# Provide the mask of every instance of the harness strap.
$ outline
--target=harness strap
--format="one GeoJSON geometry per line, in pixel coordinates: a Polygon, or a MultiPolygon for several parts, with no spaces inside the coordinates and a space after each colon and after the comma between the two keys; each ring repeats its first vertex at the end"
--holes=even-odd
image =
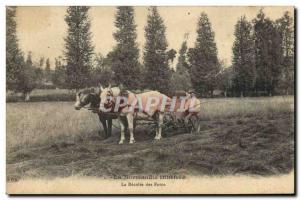
{"type": "MultiPolygon", "coordinates": [[[[123,106],[119,108],[119,112],[120,111],[126,107],[130,107],[130,104],[128,102],[130,93],[129,95],[129,91],[125,91],[127,92],[127,101],[126,105],[123,106]]],[[[136,94],[131,92],[131,94],[133,94],[135,99],[137,99],[136,94]]]]}

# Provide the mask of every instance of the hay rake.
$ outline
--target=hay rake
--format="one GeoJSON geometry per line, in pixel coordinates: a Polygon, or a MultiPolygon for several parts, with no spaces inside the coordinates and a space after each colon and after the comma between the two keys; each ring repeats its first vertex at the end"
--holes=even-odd
{"type": "MultiPolygon", "coordinates": [[[[183,119],[177,119],[174,114],[173,112],[165,112],[164,121],[163,125],[162,123],[163,132],[174,132],[174,131],[183,133],[190,132],[190,133],[197,128],[194,123],[192,119],[185,120],[183,119]]],[[[138,126],[151,126],[147,129],[151,130],[151,132],[155,131],[156,125],[157,125],[155,121],[150,117],[140,117],[135,119],[135,124],[136,124],[135,128],[138,126]]],[[[82,107],[93,112],[94,113],[98,113],[100,109],[96,108],[88,107],[82,107]]],[[[118,116],[118,113],[106,113],[104,114],[110,116],[114,117],[118,116]]],[[[113,123],[113,127],[117,129],[120,129],[120,127],[114,124],[113,123]]]]}

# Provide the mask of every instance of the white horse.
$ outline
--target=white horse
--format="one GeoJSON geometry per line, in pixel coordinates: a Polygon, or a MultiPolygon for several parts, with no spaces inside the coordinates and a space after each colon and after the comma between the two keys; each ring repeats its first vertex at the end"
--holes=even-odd
{"type": "MultiPolygon", "coordinates": [[[[160,140],[162,136],[161,135],[164,116],[164,110],[166,105],[170,100],[170,98],[163,94],[159,92],[155,91],[146,92],[139,94],[135,94],[129,91],[125,91],[126,95],[122,94],[120,87],[112,87],[110,86],[106,88],[101,87],[100,100],[100,107],[101,111],[112,112],[118,112],[122,116],[126,116],[128,123],[128,127],[130,134],[130,138],[129,143],[131,144],[135,142],[134,135],[134,124],[135,118],[139,113],[143,113],[150,117],[157,122],[157,126],[155,140],[160,140]]],[[[124,131],[125,129],[124,120],[119,119],[121,130],[121,135],[120,139],[119,144],[123,144],[125,139],[125,135],[124,131]]]]}

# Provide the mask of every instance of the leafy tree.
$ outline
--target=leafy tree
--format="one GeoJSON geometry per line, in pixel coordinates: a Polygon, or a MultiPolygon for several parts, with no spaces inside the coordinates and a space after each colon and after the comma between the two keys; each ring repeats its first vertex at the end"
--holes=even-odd
{"type": "Polygon", "coordinates": [[[224,62],[220,62],[222,67],[221,66],[221,71],[216,75],[218,85],[218,89],[222,90],[224,93],[224,97],[226,97],[228,96],[228,92],[232,91],[233,83],[233,74],[234,76],[233,68],[232,66],[228,67],[225,67],[223,63],[224,62]]]}
{"type": "Polygon", "coordinates": [[[281,84],[284,90],[284,93],[288,95],[290,91],[294,91],[294,32],[293,19],[290,15],[289,12],[285,12],[283,17],[282,17],[276,21],[277,26],[281,37],[282,39],[282,68],[283,66],[281,84]]]}
{"type": "Polygon", "coordinates": [[[278,29],[272,21],[268,18],[266,18],[264,13],[261,9],[257,16],[254,20],[255,47],[255,62],[257,75],[256,82],[256,90],[261,91],[265,91],[271,96],[274,92],[275,88],[278,87],[278,83],[280,78],[281,71],[282,55],[282,40],[278,29]]]}
{"type": "Polygon", "coordinates": [[[55,69],[52,75],[52,81],[54,85],[58,88],[66,88],[66,67],[62,64],[61,57],[57,58],[55,58],[55,69]]]}
{"type": "Polygon", "coordinates": [[[30,94],[33,89],[37,86],[39,79],[40,81],[40,76],[39,72],[35,66],[33,65],[32,56],[31,52],[29,52],[25,63],[22,67],[18,76],[16,91],[21,92],[23,93],[25,101],[29,101],[30,99],[30,94]]]}
{"type": "Polygon", "coordinates": [[[16,30],[17,25],[15,20],[16,14],[16,7],[7,7],[6,18],[6,65],[7,89],[11,89],[17,92],[22,92],[24,96],[25,101],[30,101],[30,94],[32,90],[36,87],[38,81],[40,80],[41,76],[39,69],[33,65],[31,52],[29,52],[27,58],[26,63],[22,53],[18,45],[18,41],[17,37],[16,30]]]}
{"type": "Polygon", "coordinates": [[[138,46],[136,42],[137,35],[136,30],[136,26],[134,20],[134,11],[133,7],[127,6],[119,6],[117,11],[115,25],[118,30],[114,33],[114,37],[117,42],[117,44],[113,51],[111,55],[112,57],[112,64],[111,69],[113,70],[114,74],[113,78],[115,83],[122,84],[126,87],[134,89],[139,87],[140,79],[140,70],[139,66],[140,66],[138,59],[139,59],[139,51],[138,46]]]}
{"type": "Polygon", "coordinates": [[[233,71],[234,75],[233,80],[234,86],[236,91],[239,92],[241,97],[246,93],[250,91],[254,88],[255,82],[255,73],[254,50],[254,40],[252,32],[252,27],[251,23],[247,21],[244,15],[237,23],[235,26],[235,30],[234,35],[235,35],[235,39],[232,50],[233,54],[232,62],[233,66],[233,71]]]}
{"type": "Polygon", "coordinates": [[[192,88],[191,81],[191,80],[189,72],[189,66],[187,62],[187,43],[185,40],[182,44],[180,49],[179,52],[178,62],[176,66],[176,72],[175,72],[172,74],[171,83],[173,90],[182,90],[187,91],[192,88]]]}
{"type": "Polygon", "coordinates": [[[145,83],[147,88],[160,91],[161,92],[168,92],[170,87],[170,69],[168,63],[167,46],[168,46],[166,37],[165,33],[166,29],[163,20],[159,14],[156,7],[151,7],[147,19],[147,24],[145,28],[145,33],[146,41],[144,49],[144,57],[145,79],[145,83]]]}
{"type": "Polygon", "coordinates": [[[24,58],[20,49],[19,48],[16,30],[17,25],[15,20],[16,14],[16,7],[12,7],[10,6],[6,8],[6,85],[7,89],[10,89],[15,90],[17,86],[18,77],[21,69],[25,63],[24,62],[24,58]]]}
{"type": "Polygon", "coordinates": [[[192,84],[196,91],[200,93],[205,95],[209,93],[212,97],[214,87],[216,86],[216,75],[219,70],[219,65],[217,55],[217,49],[216,44],[214,40],[214,32],[212,31],[211,24],[206,13],[201,13],[201,15],[198,22],[197,35],[196,43],[194,48],[189,49],[188,55],[189,57],[189,61],[191,65],[190,75],[192,84]]]}
{"type": "Polygon", "coordinates": [[[78,90],[80,88],[85,87],[90,85],[90,72],[92,67],[92,63],[93,47],[91,42],[92,38],[90,30],[91,23],[88,14],[89,7],[83,6],[72,6],[67,9],[67,14],[65,17],[65,21],[68,26],[67,32],[67,36],[65,39],[65,47],[66,71],[66,82],[69,88],[78,90]]]}
{"type": "Polygon", "coordinates": [[[98,86],[101,82],[102,85],[107,85],[113,82],[113,73],[111,69],[112,63],[111,53],[109,53],[105,59],[101,54],[96,55],[94,67],[92,71],[92,81],[94,86],[98,86]]]}

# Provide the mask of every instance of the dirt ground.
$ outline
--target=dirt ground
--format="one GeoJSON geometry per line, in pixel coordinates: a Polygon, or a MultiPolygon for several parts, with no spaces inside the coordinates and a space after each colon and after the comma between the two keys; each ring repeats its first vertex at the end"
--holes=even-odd
{"type": "Polygon", "coordinates": [[[294,123],[293,114],[289,112],[282,112],[275,115],[263,115],[231,116],[223,118],[201,120],[201,133],[197,135],[182,132],[174,134],[164,132],[163,139],[157,142],[153,140],[155,134],[145,127],[138,127],[135,135],[136,143],[132,145],[127,144],[118,145],[119,131],[115,129],[111,138],[105,140],[100,138],[97,134],[88,134],[83,137],[78,137],[71,141],[63,138],[52,143],[39,143],[22,148],[10,149],[7,153],[7,181],[12,182],[27,178],[48,178],[77,176],[110,177],[118,175],[160,174],[215,175],[219,176],[243,174],[248,175],[261,175],[266,176],[292,172],[294,164],[294,123]]]}

